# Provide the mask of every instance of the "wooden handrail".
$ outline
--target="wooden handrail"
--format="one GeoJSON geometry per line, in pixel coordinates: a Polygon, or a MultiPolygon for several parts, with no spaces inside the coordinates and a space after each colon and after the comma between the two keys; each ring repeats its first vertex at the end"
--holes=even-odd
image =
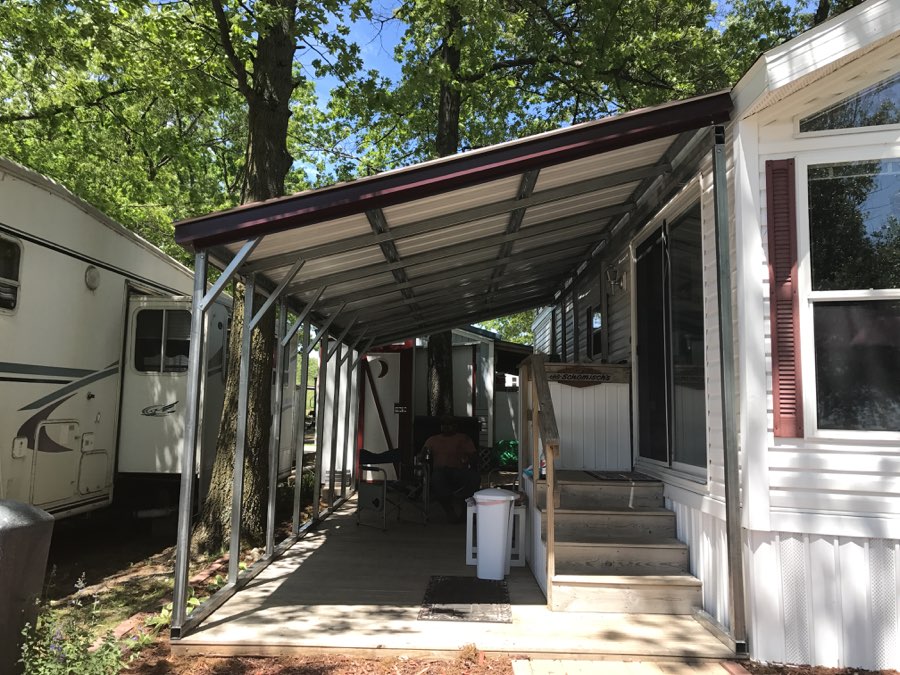
{"type": "Polygon", "coordinates": [[[539,419],[542,442],[545,447],[550,446],[559,447],[559,434],[554,410],[545,368],[546,356],[539,354],[532,357],[533,375],[536,384],[539,410],[539,419]]]}

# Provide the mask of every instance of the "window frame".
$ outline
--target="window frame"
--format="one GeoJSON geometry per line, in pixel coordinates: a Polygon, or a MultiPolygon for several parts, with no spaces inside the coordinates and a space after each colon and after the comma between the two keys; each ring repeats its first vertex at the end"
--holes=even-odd
{"type": "MultiPolygon", "coordinates": [[[[168,342],[169,312],[183,312],[190,314],[187,310],[176,307],[151,307],[140,307],[134,314],[131,347],[132,352],[130,360],[130,367],[136,373],[146,376],[183,376],[187,371],[187,365],[182,369],[165,370],[166,344],[168,342]],[[137,328],[138,318],[142,312],[162,312],[161,334],[159,340],[159,350],[160,363],[158,370],[150,370],[139,368],[136,361],[138,353],[137,344],[139,337],[137,328]]],[[[227,369],[223,366],[223,372],[227,369]]]]}
{"type": "Polygon", "coordinates": [[[0,314],[12,315],[16,313],[21,303],[22,279],[22,271],[24,267],[24,247],[18,239],[0,232],[0,241],[7,242],[18,249],[18,279],[12,279],[0,276],[4,284],[13,285],[16,290],[16,299],[14,308],[8,308],[0,307],[0,314]]]}
{"type": "MultiPolygon", "coordinates": [[[[900,431],[820,429],[818,423],[818,393],[816,385],[816,363],[814,325],[814,306],[818,303],[852,301],[900,300],[900,288],[890,289],[819,291],[812,291],[812,275],[808,180],[810,166],[862,161],[900,160],[900,140],[894,135],[893,142],[843,148],[821,148],[798,153],[795,158],[796,182],[796,215],[797,237],[800,344],[803,394],[803,408],[805,437],[836,440],[863,439],[874,441],[900,441],[900,431]]],[[[889,127],[876,127],[880,131],[885,132],[889,127]]],[[[842,134],[858,129],[841,130],[842,134]]]]}

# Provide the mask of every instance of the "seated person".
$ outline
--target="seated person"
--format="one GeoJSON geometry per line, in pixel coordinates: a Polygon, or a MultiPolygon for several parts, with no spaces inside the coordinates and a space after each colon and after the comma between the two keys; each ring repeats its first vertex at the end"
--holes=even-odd
{"type": "Polygon", "coordinates": [[[441,421],[441,433],[429,437],[424,444],[423,453],[430,457],[431,465],[431,485],[432,493],[445,510],[450,522],[462,522],[465,518],[465,500],[480,488],[481,478],[477,468],[477,450],[469,436],[457,430],[455,421],[449,416],[442,416],[441,421]]]}

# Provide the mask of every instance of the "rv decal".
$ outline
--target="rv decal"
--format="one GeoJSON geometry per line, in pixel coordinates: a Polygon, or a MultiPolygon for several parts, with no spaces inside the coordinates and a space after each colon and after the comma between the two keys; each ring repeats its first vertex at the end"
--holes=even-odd
{"type": "Polygon", "coordinates": [[[23,407],[19,410],[33,410],[49,403],[61,397],[76,391],[86,385],[97,381],[118,373],[118,362],[115,362],[103,370],[95,371],[84,377],[62,387],[54,392],[23,407]]]}
{"type": "Polygon", "coordinates": [[[145,416],[158,417],[162,417],[175,412],[175,407],[179,401],[174,402],[169,404],[148,406],[141,411],[141,414],[145,416]]]}
{"type": "MultiPolygon", "coordinates": [[[[23,437],[27,439],[28,449],[35,450],[34,444],[38,427],[48,418],[53,411],[63,403],[75,394],[71,394],[55,402],[41,410],[26,421],[19,429],[17,433],[17,437],[23,437]]],[[[72,449],[59,446],[46,436],[46,431],[42,429],[41,441],[38,445],[41,452],[68,452],[72,449]]]]}

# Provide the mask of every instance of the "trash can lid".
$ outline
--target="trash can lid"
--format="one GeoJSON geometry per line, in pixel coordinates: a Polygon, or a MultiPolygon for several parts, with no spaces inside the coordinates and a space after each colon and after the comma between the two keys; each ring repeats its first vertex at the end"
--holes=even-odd
{"type": "Polygon", "coordinates": [[[504,501],[512,501],[517,498],[517,494],[513,492],[499,488],[487,488],[474,493],[473,496],[477,503],[482,503],[504,501]]]}

